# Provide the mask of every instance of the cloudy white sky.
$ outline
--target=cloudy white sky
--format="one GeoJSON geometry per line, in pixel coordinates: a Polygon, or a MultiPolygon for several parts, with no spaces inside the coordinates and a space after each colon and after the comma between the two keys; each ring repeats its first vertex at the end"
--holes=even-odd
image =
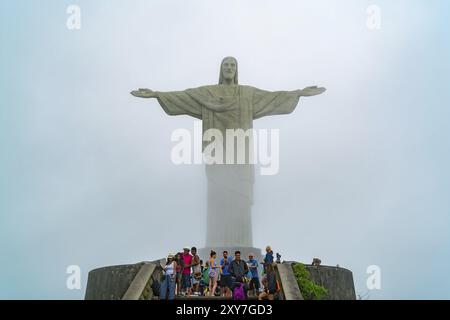
{"type": "Polygon", "coordinates": [[[168,117],[154,100],[139,100],[128,94],[130,90],[141,87],[169,91],[217,83],[220,60],[231,54],[239,60],[239,82],[268,90],[295,90],[312,84],[329,88],[325,95],[302,100],[294,113],[288,116],[268,117],[255,122],[255,128],[280,128],[280,174],[256,177],[254,214],[254,246],[272,245],[285,259],[307,262],[319,256],[325,265],[338,265],[352,269],[357,293],[380,299],[450,298],[450,247],[449,93],[450,67],[449,20],[450,4],[446,0],[246,1],[121,1],[117,0],[31,1],[1,1],[0,7],[0,298],[83,299],[88,271],[96,267],[157,259],[186,245],[205,246],[206,182],[203,166],[174,166],[170,159],[172,131],[178,128],[192,129],[195,120],[186,116],[168,117]],[[78,264],[82,271],[82,290],[66,289],[66,267],[78,264]],[[66,29],[66,8],[73,3],[81,8],[81,30],[66,29]],[[368,292],[366,270],[371,264],[381,267],[381,289],[368,292]],[[381,10],[381,30],[371,30],[366,26],[368,6],[377,5],[381,10]]]}

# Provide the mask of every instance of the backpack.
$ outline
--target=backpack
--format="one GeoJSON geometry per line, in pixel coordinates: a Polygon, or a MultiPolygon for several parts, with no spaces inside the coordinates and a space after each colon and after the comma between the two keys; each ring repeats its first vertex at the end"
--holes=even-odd
{"type": "Polygon", "coordinates": [[[241,283],[234,288],[233,293],[233,299],[236,300],[245,300],[244,285],[245,284],[241,283]]]}
{"type": "Polygon", "coordinates": [[[210,281],[209,276],[209,271],[206,267],[205,270],[203,272],[202,279],[204,283],[208,285],[210,281]]]}

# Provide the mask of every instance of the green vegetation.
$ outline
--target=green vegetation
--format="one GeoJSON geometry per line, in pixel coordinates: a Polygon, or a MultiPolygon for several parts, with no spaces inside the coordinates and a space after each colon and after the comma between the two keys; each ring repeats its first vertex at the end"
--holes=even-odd
{"type": "Polygon", "coordinates": [[[308,270],[304,264],[298,263],[292,266],[298,284],[301,292],[305,300],[321,300],[327,294],[327,290],[322,286],[316,284],[311,280],[311,276],[308,270]]]}

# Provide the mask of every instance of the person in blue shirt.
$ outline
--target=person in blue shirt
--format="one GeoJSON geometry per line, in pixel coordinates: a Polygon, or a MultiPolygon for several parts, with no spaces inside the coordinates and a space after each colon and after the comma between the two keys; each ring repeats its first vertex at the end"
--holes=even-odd
{"type": "Polygon", "coordinates": [[[270,246],[267,246],[266,249],[266,254],[264,260],[264,270],[266,270],[266,266],[269,264],[273,264],[274,261],[273,252],[270,246]]]}
{"type": "Polygon", "coordinates": [[[221,293],[223,297],[231,297],[231,288],[233,284],[231,275],[229,271],[229,267],[232,261],[232,258],[228,256],[228,252],[224,250],[223,254],[223,258],[220,261],[221,271],[222,269],[221,277],[220,281],[221,293]]]}
{"type": "Polygon", "coordinates": [[[254,259],[254,254],[250,252],[249,256],[249,260],[247,262],[251,275],[250,286],[249,290],[250,289],[249,293],[253,293],[251,295],[258,296],[260,288],[260,282],[258,272],[258,264],[257,260],[254,259]]]}

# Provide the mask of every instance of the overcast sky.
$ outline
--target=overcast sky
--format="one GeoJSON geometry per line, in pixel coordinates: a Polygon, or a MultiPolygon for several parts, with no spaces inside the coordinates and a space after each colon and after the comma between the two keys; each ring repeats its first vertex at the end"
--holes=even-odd
{"type": "Polygon", "coordinates": [[[83,299],[88,271],[97,267],[158,259],[187,245],[205,246],[206,178],[202,165],[176,166],[170,161],[172,131],[179,128],[193,129],[194,118],[167,116],[155,100],[134,99],[128,92],[141,86],[161,91],[180,90],[218,82],[220,59],[231,54],[239,60],[239,82],[267,90],[295,90],[311,85],[327,86],[325,95],[302,99],[293,114],[256,120],[255,128],[280,128],[280,174],[256,177],[253,213],[254,246],[263,247],[269,244],[286,259],[310,263],[317,256],[327,265],[339,265],[353,271],[356,292],[374,299],[450,298],[450,199],[449,108],[450,54],[450,4],[447,0],[421,1],[407,0],[287,1],[121,1],[117,0],[31,1],[1,1],[0,7],[0,298],[83,299]],[[82,270],[82,290],[66,289],[66,267],[77,264],[82,270]],[[66,29],[67,7],[73,3],[81,8],[81,30],[66,29]],[[368,292],[366,269],[373,264],[381,269],[381,289],[368,292]],[[375,31],[367,26],[369,4],[381,8],[381,28],[375,31]]]}

